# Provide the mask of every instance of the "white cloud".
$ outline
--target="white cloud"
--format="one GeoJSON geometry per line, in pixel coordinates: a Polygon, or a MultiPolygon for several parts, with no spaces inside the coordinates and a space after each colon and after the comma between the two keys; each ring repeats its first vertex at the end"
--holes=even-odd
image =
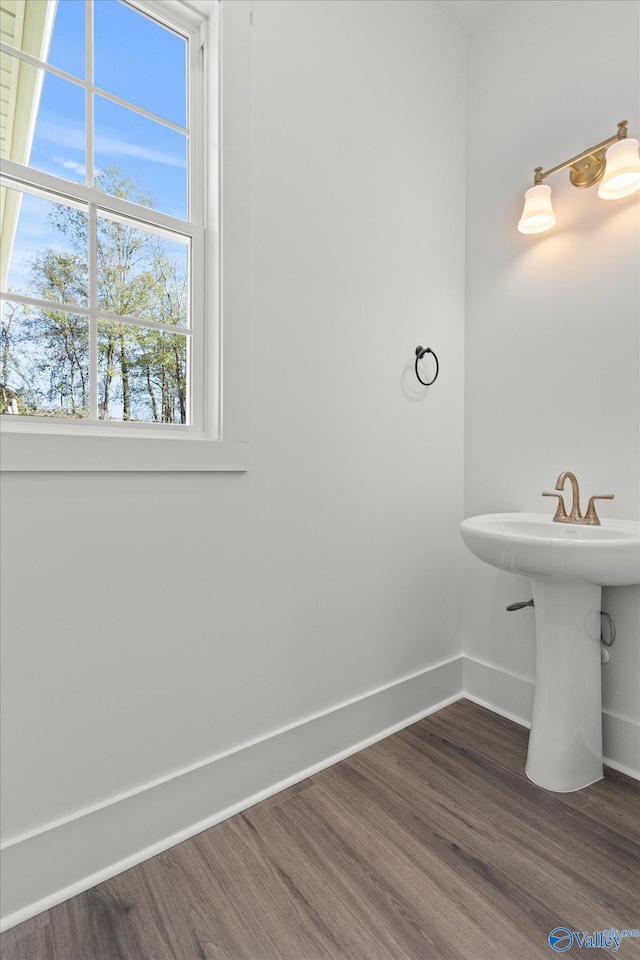
{"type": "Polygon", "coordinates": [[[66,160],[60,156],[54,156],[54,162],[66,170],[70,170],[78,174],[83,180],[86,175],[86,167],[85,165],[72,160],[66,160]]]}
{"type": "Polygon", "coordinates": [[[36,132],[38,141],[43,141],[65,147],[74,150],[85,151],[84,130],[71,124],[65,119],[49,115],[49,117],[39,116],[36,132]]]}
{"type": "Polygon", "coordinates": [[[155,150],[129,143],[107,135],[98,135],[95,139],[95,154],[105,154],[110,157],[129,156],[141,160],[154,162],[173,167],[184,168],[186,164],[185,158],[162,151],[155,150]]]}
{"type": "MultiPolygon", "coordinates": [[[[162,150],[157,150],[138,144],[133,144],[107,133],[108,134],[96,134],[94,142],[95,153],[114,160],[120,157],[131,157],[141,160],[184,169],[186,165],[185,157],[162,150]]],[[[64,121],[59,121],[53,117],[40,117],[37,129],[38,140],[59,146],[84,151],[84,131],[64,121]]],[[[80,169],[81,165],[71,166],[74,161],[66,160],[63,165],[68,169],[80,169]]],[[[61,162],[56,156],[55,162],[61,162]]]]}

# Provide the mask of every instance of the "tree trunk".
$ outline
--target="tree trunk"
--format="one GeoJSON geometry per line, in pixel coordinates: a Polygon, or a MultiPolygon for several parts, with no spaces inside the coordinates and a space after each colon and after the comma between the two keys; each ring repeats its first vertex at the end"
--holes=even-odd
{"type": "Polygon", "coordinates": [[[70,390],[71,412],[74,417],[76,414],[75,381],[75,372],[76,366],[72,357],[70,360],[70,373],[69,382],[70,390]]]}
{"type": "Polygon", "coordinates": [[[130,402],[129,375],[129,366],[124,335],[124,333],[120,333],[120,353],[121,369],[123,392],[123,420],[127,421],[131,419],[130,402]]]}
{"type": "Polygon", "coordinates": [[[147,362],[146,369],[146,378],[147,386],[152,408],[152,413],[154,422],[158,422],[158,412],[156,400],[151,381],[149,364],[147,362]]]}
{"type": "Polygon", "coordinates": [[[102,419],[109,419],[110,388],[112,377],[110,371],[112,368],[115,344],[110,335],[109,337],[105,359],[105,375],[102,410],[102,419]]]}
{"type": "Polygon", "coordinates": [[[162,371],[162,422],[167,423],[173,422],[171,406],[168,385],[164,365],[162,371]]]}
{"type": "Polygon", "coordinates": [[[175,342],[174,343],[175,371],[176,379],[176,383],[180,413],[180,423],[184,424],[187,422],[186,403],[186,378],[182,369],[180,352],[175,342]]]}

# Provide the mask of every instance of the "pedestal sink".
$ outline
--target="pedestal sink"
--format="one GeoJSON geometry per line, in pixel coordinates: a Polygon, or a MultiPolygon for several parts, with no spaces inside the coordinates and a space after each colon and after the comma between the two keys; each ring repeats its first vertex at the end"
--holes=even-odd
{"type": "Polygon", "coordinates": [[[602,738],[600,628],[601,586],[640,584],[640,522],[604,519],[598,527],[553,522],[550,516],[531,513],[500,513],[473,517],[460,523],[463,541],[476,557],[499,569],[531,577],[535,610],[537,651],[533,713],[526,768],[527,777],[546,789],[561,792],[576,790],[602,778],[602,738]]]}

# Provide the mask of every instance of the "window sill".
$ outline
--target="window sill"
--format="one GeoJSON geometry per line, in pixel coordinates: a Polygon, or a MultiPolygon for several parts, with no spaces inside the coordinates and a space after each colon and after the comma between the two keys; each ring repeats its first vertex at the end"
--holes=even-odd
{"type": "Polygon", "coordinates": [[[80,471],[103,472],[113,471],[204,472],[230,471],[244,472],[248,469],[249,455],[249,443],[200,439],[146,438],[102,436],[69,436],[2,432],[0,451],[0,468],[2,472],[80,471]]]}

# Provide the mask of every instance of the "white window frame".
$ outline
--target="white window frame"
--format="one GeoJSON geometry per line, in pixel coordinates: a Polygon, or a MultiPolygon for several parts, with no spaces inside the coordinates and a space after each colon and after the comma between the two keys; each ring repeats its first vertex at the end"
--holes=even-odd
{"type": "MultiPolygon", "coordinates": [[[[107,421],[93,423],[1,415],[0,468],[4,471],[128,470],[159,471],[246,471],[248,464],[246,392],[240,379],[246,375],[249,298],[248,256],[249,250],[249,45],[251,0],[125,0],[131,6],[189,37],[191,50],[195,52],[190,69],[190,130],[202,134],[202,143],[190,144],[190,181],[203,187],[191,197],[191,229],[196,239],[192,264],[192,304],[194,349],[191,379],[193,422],[188,425],[162,425],[107,421]],[[224,285],[220,236],[223,208],[231,239],[224,249],[224,285]],[[222,361],[222,317],[225,321],[224,371],[222,361]]],[[[68,182],[44,173],[30,171],[28,178],[20,165],[4,161],[2,174],[67,197],[71,196],[68,182]]],[[[154,211],[143,211],[153,224],[185,235],[185,223],[154,211]]],[[[132,204],[100,194],[100,207],[132,218],[132,204]]],[[[95,203],[93,188],[73,184],[74,196],[95,203]]]]}

